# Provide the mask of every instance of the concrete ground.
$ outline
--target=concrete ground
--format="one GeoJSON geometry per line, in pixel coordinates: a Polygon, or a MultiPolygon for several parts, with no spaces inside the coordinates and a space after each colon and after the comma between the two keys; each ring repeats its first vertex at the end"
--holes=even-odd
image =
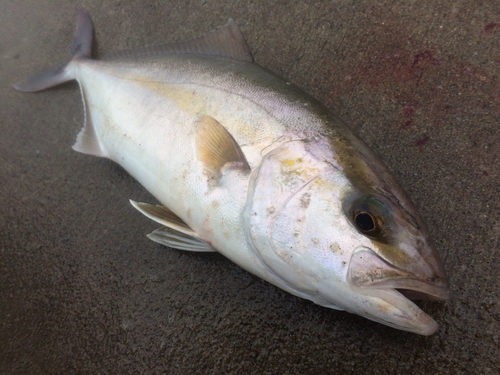
{"type": "Polygon", "coordinates": [[[131,1],[3,0],[0,7],[0,374],[158,373],[181,374],[211,373],[294,374],[351,373],[388,374],[500,374],[500,129],[500,1],[491,1],[275,1],[131,1]],[[429,225],[450,278],[453,299],[445,303],[429,302],[418,303],[442,326],[431,338],[401,332],[350,314],[326,309],[292,296],[251,275],[217,254],[195,254],[164,248],[144,236],[158,226],[132,209],[127,199],[154,202],[153,198],[118,166],[109,161],[76,153],[70,149],[83,122],[82,104],[76,83],[32,95],[14,91],[11,83],[68,59],[78,4],[90,12],[95,26],[94,57],[125,47],[148,45],[193,37],[224,23],[230,16],[236,20],[255,55],[257,63],[298,84],[346,121],[383,159],[411,196],[429,225]]]}

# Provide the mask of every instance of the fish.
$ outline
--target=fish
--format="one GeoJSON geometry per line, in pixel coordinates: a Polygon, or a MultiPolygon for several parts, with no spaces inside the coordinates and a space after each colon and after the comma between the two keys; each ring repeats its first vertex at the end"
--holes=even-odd
{"type": "Polygon", "coordinates": [[[149,47],[133,48],[112,53],[98,60],[91,58],[93,23],[88,13],[80,8],[77,13],[77,24],[69,61],[15,84],[13,88],[25,92],[40,91],[74,79],[79,83],[85,115],[84,125],[72,149],[85,154],[110,159],[120,165],[158,200],[159,205],[129,200],[134,208],[161,226],[148,235],[151,240],[174,249],[198,252],[218,252],[247,271],[292,294],[328,308],[347,311],[393,328],[422,335],[431,335],[438,330],[438,323],[414,303],[416,299],[443,301],[449,299],[449,285],[443,265],[426,225],[411,201],[385,165],[342,121],[301,89],[258,65],[234,20],[195,39],[149,47]]]}

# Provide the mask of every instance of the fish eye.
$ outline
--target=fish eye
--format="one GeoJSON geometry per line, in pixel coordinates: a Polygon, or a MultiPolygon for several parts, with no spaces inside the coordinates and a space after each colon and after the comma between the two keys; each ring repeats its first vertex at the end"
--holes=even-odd
{"type": "Polygon", "coordinates": [[[366,212],[360,212],[356,214],[355,219],[356,224],[361,231],[366,232],[370,232],[374,230],[376,226],[375,221],[373,217],[370,213],[366,212]]]}
{"type": "Polygon", "coordinates": [[[358,231],[364,235],[383,242],[388,233],[390,226],[390,217],[388,209],[386,205],[378,199],[370,196],[356,196],[344,200],[343,205],[344,211],[349,218],[352,224],[358,231]]]}
{"type": "Polygon", "coordinates": [[[369,212],[373,210],[368,210],[366,206],[353,212],[353,221],[358,230],[367,235],[373,237],[377,237],[382,231],[384,221],[382,217],[374,213],[369,212]]]}

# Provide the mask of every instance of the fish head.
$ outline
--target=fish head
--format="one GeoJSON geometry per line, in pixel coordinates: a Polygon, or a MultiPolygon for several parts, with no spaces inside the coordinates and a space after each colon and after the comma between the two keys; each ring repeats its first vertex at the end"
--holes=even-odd
{"type": "Polygon", "coordinates": [[[342,200],[342,206],[346,219],[358,234],[369,240],[369,244],[361,244],[354,248],[351,254],[348,271],[345,279],[351,290],[356,291],[368,318],[393,327],[425,335],[433,334],[438,328],[437,323],[412,302],[411,299],[436,300],[445,300],[449,298],[449,286],[443,266],[427,228],[416,210],[408,211],[409,204],[404,209],[389,191],[384,195],[374,191],[369,194],[352,189],[349,193],[345,194],[342,200]]]}
{"type": "Polygon", "coordinates": [[[339,160],[327,156],[316,146],[301,142],[291,142],[267,154],[253,181],[249,217],[249,232],[256,254],[267,269],[273,283],[294,294],[324,306],[348,311],[395,328],[425,335],[433,334],[438,328],[437,323],[420,309],[411,299],[443,300],[448,298],[448,284],[444,269],[424,223],[409,200],[389,174],[383,173],[390,181],[381,181],[379,177],[368,184],[352,177],[339,160]]]}

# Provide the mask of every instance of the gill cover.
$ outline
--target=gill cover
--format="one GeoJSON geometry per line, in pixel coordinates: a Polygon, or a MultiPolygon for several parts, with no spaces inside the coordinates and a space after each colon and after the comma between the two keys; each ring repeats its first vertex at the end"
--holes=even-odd
{"type": "Polygon", "coordinates": [[[292,293],[314,301],[315,303],[333,308],[339,308],[323,298],[319,292],[321,281],[327,278],[336,278],[340,280],[338,272],[341,261],[335,262],[333,247],[340,251],[334,239],[335,233],[329,233],[321,228],[330,227],[333,223],[324,223],[325,216],[334,219],[343,214],[338,203],[338,192],[334,182],[336,169],[330,164],[316,158],[306,149],[306,145],[300,141],[291,141],[274,150],[265,156],[258,171],[254,174],[250,183],[250,192],[247,205],[248,235],[258,258],[283,283],[293,289],[292,293]]]}

